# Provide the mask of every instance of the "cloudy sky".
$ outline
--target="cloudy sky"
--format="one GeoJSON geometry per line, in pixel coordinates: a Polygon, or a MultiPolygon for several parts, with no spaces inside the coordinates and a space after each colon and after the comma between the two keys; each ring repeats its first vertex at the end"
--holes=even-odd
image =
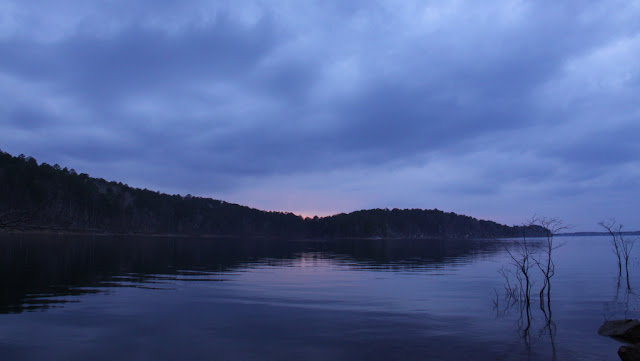
{"type": "Polygon", "coordinates": [[[640,229],[640,0],[577,1],[279,0],[190,1],[140,0],[89,1],[5,0],[0,3],[0,149],[16,155],[21,153],[98,177],[165,192],[206,196],[268,210],[284,210],[307,216],[332,214],[367,208],[436,208],[512,224],[522,222],[534,215],[560,217],[580,230],[595,230],[597,221],[613,216],[630,228],[640,229]]]}

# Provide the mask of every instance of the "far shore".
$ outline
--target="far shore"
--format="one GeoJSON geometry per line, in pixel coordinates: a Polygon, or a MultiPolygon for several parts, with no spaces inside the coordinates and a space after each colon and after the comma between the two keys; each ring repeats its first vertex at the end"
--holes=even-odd
{"type": "Polygon", "coordinates": [[[154,238],[158,237],[171,238],[199,238],[222,239],[247,238],[256,239],[267,238],[269,237],[255,236],[220,235],[216,234],[179,234],[165,233],[121,232],[112,232],[96,230],[73,230],[51,229],[27,229],[25,230],[8,230],[0,231],[0,234],[15,234],[38,235],[74,235],[116,237],[125,237],[129,236],[138,237],[147,237],[154,238]]]}
{"type": "Polygon", "coordinates": [[[40,229],[27,229],[23,230],[0,230],[0,234],[23,235],[60,235],[114,237],[133,237],[156,238],[186,238],[209,239],[219,239],[217,240],[232,239],[265,240],[284,240],[298,242],[340,241],[338,240],[351,241],[401,240],[452,240],[471,239],[488,241],[493,240],[500,240],[511,239],[515,237],[477,238],[451,237],[398,237],[346,237],[324,238],[292,237],[263,236],[259,235],[231,235],[209,234],[193,234],[126,232],[112,232],[96,230],[40,229]]]}

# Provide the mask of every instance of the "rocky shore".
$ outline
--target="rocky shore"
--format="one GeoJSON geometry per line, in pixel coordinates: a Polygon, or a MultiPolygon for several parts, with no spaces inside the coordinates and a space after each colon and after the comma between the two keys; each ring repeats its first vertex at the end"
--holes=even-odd
{"type": "Polygon", "coordinates": [[[606,321],[599,329],[597,334],[610,337],[628,344],[619,347],[618,354],[622,361],[640,361],[640,322],[636,319],[625,319],[623,320],[618,320],[606,321]]]}

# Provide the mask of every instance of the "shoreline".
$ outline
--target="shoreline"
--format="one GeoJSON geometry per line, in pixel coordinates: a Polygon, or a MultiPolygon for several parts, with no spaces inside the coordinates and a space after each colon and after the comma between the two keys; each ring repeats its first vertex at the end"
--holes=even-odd
{"type": "Polygon", "coordinates": [[[0,230],[0,235],[4,234],[11,235],[50,235],[63,236],[67,235],[74,236],[126,237],[157,238],[182,238],[205,239],[236,239],[259,240],[274,240],[300,242],[345,241],[394,241],[405,240],[428,241],[461,240],[474,240],[489,241],[493,240],[497,241],[514,238],[512,237],[474,238],[454,237],[438,237],[434,236],[424,237],[328,237],[321,238],[299,237],[285,237],[254,235],[231,235],[209,234],[190,234],[168,233],[158,233],[112,232],[96,230],[71,230],[49,229],[27,229],[25,230],[0,230]]]}

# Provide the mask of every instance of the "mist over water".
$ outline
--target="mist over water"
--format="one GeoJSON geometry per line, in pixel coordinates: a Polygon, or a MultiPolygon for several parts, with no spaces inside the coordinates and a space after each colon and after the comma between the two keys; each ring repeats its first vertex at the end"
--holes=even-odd
{"type": "MultiPolygon", "coordinates": [[[[556,250],[552,302],[554,332],[547,332],[543,315],[537,307],[537,293],[535,284],[530,337],[523,340],[521,313],[516,309],[496,309],[493,301],[503,288],[503,280],[496,270],[510,260],[506,251],[511,241],[465,240],[385,240],[283,241],[110,237],[5,235],[0,238],[0,273],[4,281],[0,307],[0,354],[7,359],[79,360],[83,359],[194,360],[288,360],[296,358],[314,360],[457,360],[462,359],[495,360],[527,359],[538,360],[617,360],[618,342],[597,335],[596,331],[605,319],[640,316],[637,295],[616,287],[617,268],[606,237],[561,238],[567,244],[556,250]]],[[[638,280],[631,278],[633,288],[640,286],[638,280]]]]}

